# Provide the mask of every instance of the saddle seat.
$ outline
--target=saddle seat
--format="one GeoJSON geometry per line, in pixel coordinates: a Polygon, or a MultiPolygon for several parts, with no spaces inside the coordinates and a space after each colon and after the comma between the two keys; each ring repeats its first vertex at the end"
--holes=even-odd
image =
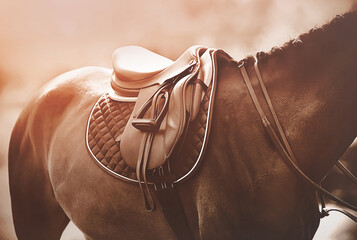
{"type": "Polygon", "coordinates": [[[171,65],[173,61],[165,57],[139,46],[127,46],[116,49],[112,55],[113,67],[117,78],[123,81],[136,81],[145,82],[145,78],[146,79],[155,75],[171,65]]]}
{"type": "Polygon", "coordinates": [[[113,99],[124,99],[124,101],[138,96],[140,89],[148,87],[157,84],[162,85],[164,81],[177,76],[197,63],[199,56],[197,55],[203,52],[196,49],[205,48],[202,46],[194,46],[185,51],[175,62],[163,56],[159,55],[144,48],[136,46],[125,46],[117,49],[113,54],[113,72],[111,81],[112,91],[111,95],[113,99]]]}

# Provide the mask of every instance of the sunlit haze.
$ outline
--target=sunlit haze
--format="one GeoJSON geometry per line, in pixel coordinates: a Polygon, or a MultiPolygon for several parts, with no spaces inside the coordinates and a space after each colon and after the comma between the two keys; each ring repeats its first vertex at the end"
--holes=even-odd
{"type": "MultiPolygon", "coordinates": [[[[274,46],[278,46],[296,37],[312,28],[326,23],[338,14],[342,14],[357,8],[357,0],[301,0],[297,1],[273,0],[155,0],[148,1],[134,0],[34,0],[30,1],[20,0],[0,0],[0,127],[0,239],[16,239],[12,223],[7,174],[7,155],[10,132],[21,109],[36,89],[53,77],[65,71],[84,66],[96,66],[111,67],[111,55],[116,48],[126,45],[140,45],[174,60],[191,45],[200,44],[222,49],[238,60],[246,55],[261,51],[268,51],[274,46]]],[[[73,239],[71,233],[67,232],[63,240],[73,239]]],[[[319,239],[326,239],[325,235],[319,239]]]]}

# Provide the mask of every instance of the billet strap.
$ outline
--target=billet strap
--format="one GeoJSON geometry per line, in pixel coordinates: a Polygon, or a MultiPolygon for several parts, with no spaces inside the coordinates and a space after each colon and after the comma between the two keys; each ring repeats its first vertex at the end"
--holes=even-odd
{"type": "MultiPolygon", "coordinates": [[[[241,71],[242,76],[244,81],[246,85],[251,98],[260,116],[262,122],[266,130],[280,154],[291,168],[297,173],[297,175],[312,186],[316,190],[324,194],[331,199],[345,207],[357,212],[357,207],[350,204],[346,202],[335,196],[308,177],[297,165],[296,157],[295,157],[287,140],[285,142],[286,137],[276,116],[274,118],[275,123],[278,127],[280,136],[279,138],[276,131],[271,125],[262,108],[260,104],[256,95],[244,66],[244,62],[243,62],[237,66],[241,71]],[[284,140],[282,142],[280,138],[284,140]]],[[[269,107],[272,112],[273,116],[276,115],[274,108],[272,106],[270,98],[263,83],[261,75],[258,66],[257,60],[256,59],[255,68],[256,74],[258,78],[260,85],[263,90],[266,102],[270,103],[271,107],[269,107]]]]}

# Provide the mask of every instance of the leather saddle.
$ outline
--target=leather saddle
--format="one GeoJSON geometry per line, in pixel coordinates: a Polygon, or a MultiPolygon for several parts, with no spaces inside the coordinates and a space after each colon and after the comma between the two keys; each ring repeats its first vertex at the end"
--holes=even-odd
{"type": "Polygon", "coordinates": [[[118,139],[122,155],[128,166],[136,169],[140,168],[140,164],[144,164],[146,169],[154,169],[161,165],[170,157],[180,138],[185,131],[188,121],[192,121],[197,115],[204,92],[210,84],[212,77],[212,51],[202,46],[192,46],[174,62],[164,57],[143,48],[131,46],[120,48],[114,52],[113,57],[114,70],[111,84],[115,95],[121,97],[137,97],[134,109],[122,135],[118,139]]]}
{"type": "Polygon", "coordinates": [[[216,82],[216,58],[217,50],[201,46],[194,46],[185,51],[175,62],[143,48],[135,46],[128,46],[117,49],[113,54],[113,72],[111,80],[111,91],[103,95],[94,106],[88,121],[86,137],[86,142],[89,152],[99,165],[107,172],[114,176],[124,180],[138,182],[144,197],[147,210],[152,210],[155,205],[147,184],[154,184],[155,189],[159,188],[164,189],[168,186],[181,181],[193,173],[202,157],[206,146],[210,125],[216,82]]]}

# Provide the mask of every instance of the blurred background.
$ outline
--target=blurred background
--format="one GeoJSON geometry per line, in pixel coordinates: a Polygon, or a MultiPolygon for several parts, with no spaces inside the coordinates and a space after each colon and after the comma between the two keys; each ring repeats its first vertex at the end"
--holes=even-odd
{"type": "MultiPolygon", "coordinates": [[[[12,128],[20,111],[35,91],[48,80],[63,72],[76,68],[89,65],[96,66],[111,67],[111,54],[117,48],[124,45],[140,45],[174,60],[191,45],[200,44],[222,49],[238,60],[248,54],[252,54],[258,51],[267,51],[274,46],[278,46],[316,26],[320,26],[330,20],[336,15],[357,9],[357,0],[301,0],[297,1],[269,0],[150,0],[143,1],[137,0],[126,1],[122,0],[34,0],[30,1],[20,0],[0,0],[0,152],[0,240],[16,240],[12,223],[7,168],[7,158],[8,144],[12,128]]],[[[333,213],[331,217],[323,221],[314,240],[329,239],[357,239],[356,226],[343,216],[333,213]]],[[[327,185],[337,193],[355,201],[356,192],[343,179],[337,184],[335,180],[327,180],[327,185]]],[[[80,240],[84,239],[72,223],[63,234],[62,240],[80,240]]],[[[350,162],[357,157],[356,142],[344,157],[350,162]]],[[[339,175],[336,171],[332,175],[339,175]]]]}

